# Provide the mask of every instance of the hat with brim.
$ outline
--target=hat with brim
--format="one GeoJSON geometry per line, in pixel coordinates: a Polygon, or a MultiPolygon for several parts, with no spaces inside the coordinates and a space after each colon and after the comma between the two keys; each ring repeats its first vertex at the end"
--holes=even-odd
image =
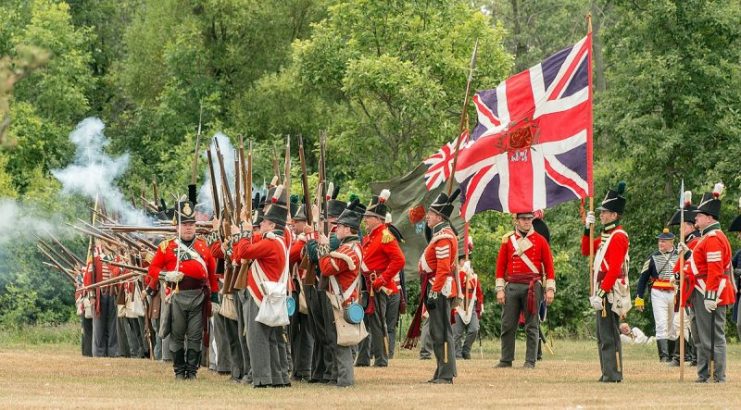
{"type": "Polygon", "coordinates": [[[195,214],[195,206],[192,202],[188,201],[180,201],[174,209],[172,223],[174,225],[186,223],[193,223],[196,221],[195,214]]]}
{"type": "Polygon", "coordinates": [[[615,189],[610,189],[601,203],[596,209],[596,211],[606,211],[615,212],[621,215],[624,211],[626,203],[626,198],[623,196],[625,192],[626,185],[624,181],[620,181],[617,185],[615,189]]]}
{"type": "Polygon", "coordinates": [[[359,230],[362,219],[366,210],[365,206],[361,204],[358,199],[354,199],[343,211],[336,221],[336,225],[341,225],[349,227],[355,230],[359,230]]]}

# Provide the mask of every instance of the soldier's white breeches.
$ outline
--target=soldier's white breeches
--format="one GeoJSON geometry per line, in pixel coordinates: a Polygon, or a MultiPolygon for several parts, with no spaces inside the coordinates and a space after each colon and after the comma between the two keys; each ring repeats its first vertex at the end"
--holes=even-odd
{"type": "MultiPolygon", "coordinates": [[[[673,318],[673,325],[669,333],[669,340],[676,340],[679,338],[680,320],[680,313],[675,311],[673,318]]],[[[692,315],[690,309],[686,308],[684,318],[684,336],[685,340],[688,340],[690,336],[690,332],[692,315]]]]}
{"type": "Polygon", "coordinates": [[[651,302],[655,321],[656,333],[656,339],[669,339],[670,334],[674,333],[674,292],[651,289],[651,302]]]}

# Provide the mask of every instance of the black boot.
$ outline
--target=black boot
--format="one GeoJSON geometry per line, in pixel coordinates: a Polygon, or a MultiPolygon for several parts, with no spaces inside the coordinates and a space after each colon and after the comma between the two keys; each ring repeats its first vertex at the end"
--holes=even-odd
{"type": "Polygon", "coordinates": [[[187,379],[196,379],[197,371],[201,361],[201,351],[197,351],[190,349],[187,351],[186,368],[187,379]]]}
{"type": "Polygon", "coordinates": [[[173,367],[176,379],[179,380],[183,380],[187,378],[186,369],[185,354],[185,350],[179,350],[175,352],[172,352],[173,362],[173,367]]]}
{"type": "Polygon", "coordinates": [[[657,339],[658,355],[659,353],[660,362],[669,362],[670,358],[668,346],[668,340],[666,339],[657,339]]]}
{"type": "Polygon", "coordinates": [[[679,357],[680,345],[679,340],[668,340],[668,348],[671,355],[669,365],[671,367],[678,367],[680,363],[679,357]]]}

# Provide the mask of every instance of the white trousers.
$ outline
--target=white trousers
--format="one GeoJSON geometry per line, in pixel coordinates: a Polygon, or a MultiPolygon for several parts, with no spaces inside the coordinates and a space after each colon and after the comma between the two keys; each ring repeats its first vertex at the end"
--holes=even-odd
{"type": "Polygon", "coordinates": [[[651,300],[656,330],[656,339],[669,339],[671,335],[676,333],[674,323],[674,292],[655,289],[651,289],[651,300]]]}

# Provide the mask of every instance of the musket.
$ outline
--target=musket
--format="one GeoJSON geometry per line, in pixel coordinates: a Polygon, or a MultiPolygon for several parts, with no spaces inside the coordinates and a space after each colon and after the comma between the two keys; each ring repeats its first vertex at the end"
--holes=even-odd
{"type": "MultiPolygon", "coordinates": [[[[308,183],[308,174],[302,135],[299,135],[299,157],[302,175],[301,178],[305,208],[305,212],[307,219],[307,223],[312,224],[315,231],[318,231],[318,228],[314,222],[312,205],[313,203],[310,195],[310,191],[308,183]]],[[[303,281],[304,285],[314,286],[316,282],[316,273],[314,265],[309,259],[308,254],[305,252],[300,264],[300,268],[306,270],[303,281]]]]}
{"type": "Polygon", "coordinates": [[[140,199],[143,205],[148,209],[153,212],[158,212],[159,208],[154,204],[153,204],[145,197],[143,193],[141,194],[140,195],[140,199]]]}
{"type": "Polygon", "coordinates": [[[197,133],[196,138],[195,148],[193,161],[192,163],[191,184],[194,185],[197,183],[197,171],[198,159],[200,152],[200,143],[202,120],[202,110],[203,106],[201,101],[199,116],[199,121],[197,133]]]}
{"type": "MultiPolygon", "coordinates": [[[[150,226],[140,226],[118,225],[101,225],[101,228],[104,229],[116,232],[121,232],[132,233],[130,232],[146,233],[165,234],[177,232],[177,227],[172,225],[150,226]]],[[[196,233],[201,234],[208,234],[212,233],[212,229],[210,227],[202,225],[200,227],[197,223],[196,228],[196,233]]]]}
{"type": "Polygon", "coordinates": [[[73,274],[68,270],[57,265],[51,263],[45,262],[42,261],[42,264],[52,268],[60,271],[64,274],[65,278],[69,279],[73,285],[75,284],[75,280],[73,274]]]}
{"type": "Polygon", "coordinates": [[[73,259],[71,259],[67,256],[61,253],[51,246],[42,240],[40,237],[36,236],[39,245],[41,245],[53,255],[63,262],[71,268],[75,268],[79,264],[73,259]]]}
{"type": "Polygon", "coordinates": [[[224,207],[227,208],[230,214],[233,215],[234,205],[233,198],[231,194],[226,173],[225,168],[223,157],[220,148],[219,143],[217,138],[214,138],[214,141],[216,149],[216,154],[221,176],[222,187],[222,191],[226,199],[224,203],[224,207]]]}
{"type": "Polygon", "coordinates": [[[66,223],[70,227],[84,234],[96,239],[113,244],[114,245],[124,247],[123,243],[119,242],[119,241],[106,236],[101,235],[92,231],[86,229],[72,224],[66,223]]]}
{"type": "Polygon", "coordinates": [[[85,266],[85,263],[78,257],[61,243],[58,239],[51,234],[51,232],[47,231],[47,233],[53,242],[61,249],[63,253],[69,257],[71,259],[73,259],[82,266],[85,266]]]}
{"type": "MultiPolygon", "coordinates": [[[[114,278],[107,279],[81,288],[78,290],[83,291],[93,289],[105,286],[110,286],[118,284],[126,281],[132,278],[142,276],[146,274],[138,271],[133,271],[128,273],[118,276],[114,278]]],[[[106,261],[106,263],[112,263],[107,261],[106,261]]]]}
{"type": "Polygon", "coordinates": [[[208,149],[207,152],[208,165],[209,169],[211,186],[214,215],[221,215],[219,200],[218,195],[218,189],[216,183],[216,179],[214,171],[213,161],[211,151],[211,149],[208,149]]]}
{"type": "Polygon", "coordinates": [[[273,157],[272,161],[274,174],[278,179],[278,182],[275,184],[279,184],[280,178],[281,176],[278,155],[274,144],[272,144],[273,152],[273,157]]]}
{"type": "Polygon", "coordinates": [[[284,190],[286,197],[286,204],[288,211],[288,216],[287,221],[292,220],[290,205],[291,189],[290,190],[291,182],[291,176],[290,178],[291,171],[290,144],[290,135],[288,135],[286,139],[286,143],[284,163],[284,190]]]}
{"type": "MultiPolygon", "coordinates": [[[[252,155],[253,152],[252,147],[252,142],[250,139],[247,156],[247,169],[245,177],[245,214],[249,219],[245,222],[249,224],[251,229],[252,222],[252,173],[253,160],[252,155]]],[[[235,261],[241,263],[240,266],[238,273],[234,278],[234,282],[230,288],[239,290],[247,288],[247,279],[249,263],[242,263],[239,261],[235,261]]]]}
{"type": "Polygon", "coordinates": [[[234,164],[235,180],[234,178],[235,195],[234,222],[239,226],[239,222],[242,204],[241,203],[241,196],[242,174],[241,169],[239,152],[236,148],[234,151],[234,164]]]}
{"type": "Polygon", "coordinates": [[[94,215],[99,217],[105,221],[105,223],[113,224],[117,224],[117,222],[99,211],[91,207],[88,208],[92,211],[94,215]]]}
{"type": "Polygon", "coordinates": [[[116,239],[115,237],[104,232],[98,228],[93,225],[90,224],[79,218],[76,218],[78,222],[82,223],[85,228],[86,229],[96,233],[99,235],[107,237],[107,238],[115,240],[116,239]]]}
{"type": "Polygon", "coordinates": [[[320,210],[324,210],[325,214],[322,230],[325,236],[329,236],[328,205],[327,194],[328,196],[328,186],[326,182],[326,164],[325,160],[326,148],[326,131],[323,131],[320,135],[320,147],[319,170],[319,177],[321,184],[321,205],[320,210]]]}
{"type": "Polygon", "coordinates": [[[50,254],[39,245],[37,243],[37,246],[38,250],[44,254],[54,265],[57,268],[61,271],[65,273],[73,282],[74,284],[74,277],[72,277],[66,268],[65,268],[58,262],[53,258],[51,254],[50,254]]]}
{"type": "MultiPolygon", "coordinates": [[[[245,155],[244,145],[244,141],[242,136],[240,136],[239,155],[239,160],[242,179],[243,201],[244,205],[242,206],[248,210],[246,214],[251,217],[252,194],[251,189],[251,168],[249,178],[248,176],[248,172],[245,155]]],[[[238,216],[239,218],[241,215],[241,209],[238,216]]]]}
{"type": "Polygon", "coordinates": [[[148,269],[146,268],[132,265],[113,261],[106,261],[106,264],[133,271],[138,272],[147,273],[148,269]]]}

